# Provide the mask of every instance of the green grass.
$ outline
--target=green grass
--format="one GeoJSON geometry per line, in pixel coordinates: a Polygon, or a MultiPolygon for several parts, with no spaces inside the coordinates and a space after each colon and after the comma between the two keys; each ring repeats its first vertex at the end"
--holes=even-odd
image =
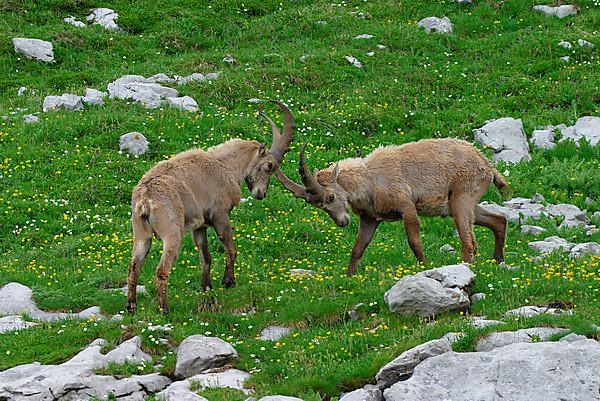
{"type": "MultiPolygon", "coordinates": [[[[124,310],[125,296],[105,289],[124,286],[131,243],[129,208],[131,190],[145,171],[158,161],[191,147],[209,147],[234,136],[270,142],[268,126],[259,122],[249,98],[277,98],[289,103],[298,123],[296,139],[282,169],[296,179],[299,145],[309,140],[309,165],[321,168],[340,158],[366,154],[381,144],[397,144],[428,137],[457,137],[472,140],[471,130],[492,119],[508,116],[522,119],[527,133],[539,125],[573,124],[580,116],[600,114],[599,33],[600,7],[588,0],[577,1],[581,13],[562,20],[531,12],[534,2],[521,0],[477,2],[471,7],[448,1],[348,1],[337,3],[316,1],[179,1],[4,0],[0,6],[0,115],[10,116],[0,124],[0,286],[14,280],[32,287],[40,308],[55,310],[79,310],[98,304],[108,316],[124,310]],[[22,114],[40,111],[44,96],[72,92],[82,95],[86,87],[106,90],[106,84],[125,74],[151,75],[161,72],[180,75],[221,71],[221,79],[176,87],[197,100],[201,111],[191,114],[167,108],[150,110],[122,101],[109,101],[102,107],[87,107],[83,113],[58,112],[42,114],[40,124],[23,125],[22,114]],[[91,7],[114,7],[125,33],[112,33],[94,25],[81,30],[61,22],[69,14],[83,21],[91,7]],[[34,37],[54,42],[55,64],[38,63],[13,54],[11,37],[34,37]],[[118,136],[134,130],[142,132],[151,142],[150,151],[137,159],[118,153],[118,136]],[[415,25],[422,17],[447,15],[455,25],[453,35],[427,35],[415,25]],[[596,43],[596,49],[556,47],[559,40],[577,41],[580,37],[596,43]],[[363,70],[352,67],[343,58],[351,54],[365,64],[363,70]],[[221,61],[227,53],[237,58],[233,67],[221,61]],[[17,98],[20,85],[36,91],[17,98]],[[376,35],[372,40],[352,40],[361,33],[376,35]],[[558,58],[570,54],[567,65],[558,58]],[[360,10],[366,18],[349,14],[360,10]]],[[[191,334],[216,335],[232,343],[241,355],[236,367],[254,374],[249,384],[258,396],[277,393],[297,396],[309,401],[328,399],[372,381],[378,369],[402,351],[451,331],[467,332],[456,348],[471,351],[473,341],[487,331],[469,328],[464,315],[449,312],[434,322],[391,315],[382,296],[399,277],[420,271],[406,242],[402,223],[382,223],[354,278],[344,276],[357,228],[356,218],[347,229],[338,229],[325,214],[290,196],[274,178],[266,200],[243,203],[231,214],[239,253],[236,268],[238,287],[229,291],[217,286],[210,296],[199,292],[200,272],[197,252],[188,236],[169,281],[171,314],[158,314],[152,273],[161,252],[155,242],[140,279],[150,292],[139,297],[137,314],[122,321],[83,322],[71,320],[0,336],[0,370],[28,362],[61,363],[98,336],[114,345],[133,335],[142,335],[144,347],[168,375],[174,371],[175,356],[168,347],[151,340],[160,337],[175,345],[191,334]],[[258,340],[259,331],[273,323],[291,326],[294,333],[275,344],[258,340]],[[291,279],[287,273],[290,268],[310,268],[320,273],[313,278],[291,279]],[[369,306],[361,321],[349,321],[346,312],[361,302],[369,306]],[[168,333],[148,332],[147,324],[174,324],[168,333]]],[[[508,264],[521,267],[513,272],[499,269],[490,261],[494,242],[489,230],[476,229],[480,254],[474,269],[478,275],[473,291],[486,293],[488,298],[473,305],[469,313],[501,319],[505,311],[525,304],[545,304],[559,300],[573,302],[575,315],[508,321],[508,329],[557,324],[590,335],[590,324],[600,324],[598,256],[572,261],[558,254],[538,263],[526,243],[532,239],[511,225],[506,248],[508,264]]],[[[549,152],[533,151],[531,163],[502,167],[517,197],[543,193],[549,203],[571,202],[591,212],[600,210],[600,147],[561,145],[549,152]]],[[[437,251],[446,242],[460,249],[450,219],[422,219],[424,249],[434,267],[457,262],[460,256],[437,251]]],[[[588,238],[582,230],[559,231],[554,221],[542,220],[549,233],[575,242],[600,241],[600,233],[588,238]]],[[[219,282],[224,268],[223,248],[211,231],[214,283],[219,282]]],[[[244,399],[238,393],[206,392],[207,399],[244,399]]],[[[137,367],[110,367],[107,372],[121,375],[135,372],[137,367]]],[[[491,190],[484,199],[499,202],[502,197],[491,190]]],[[[281,121],[274,106],[266,110],[281,121]]]]}

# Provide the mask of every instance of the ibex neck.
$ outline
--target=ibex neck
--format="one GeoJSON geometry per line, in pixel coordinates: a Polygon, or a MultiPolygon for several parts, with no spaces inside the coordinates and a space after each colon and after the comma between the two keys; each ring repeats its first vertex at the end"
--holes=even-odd
{"type": "Polygon", "coordinates": [[[370,191],[371,184],[367,169],[360,159],[353,159],[351,163],[340,164],[340,169],[337,182],[347,192],[349,203],[359,199],[364,199],[366,194],[370,191]]]}
{"type": "Polygon", "coordinates": [[[258,142],[238,139],[233,139],[208,150],[212,155],[223,163],[228,174],[239,184],[245,179],[250,170],[250,165],[257,152],[260,145],[258,142]]]}

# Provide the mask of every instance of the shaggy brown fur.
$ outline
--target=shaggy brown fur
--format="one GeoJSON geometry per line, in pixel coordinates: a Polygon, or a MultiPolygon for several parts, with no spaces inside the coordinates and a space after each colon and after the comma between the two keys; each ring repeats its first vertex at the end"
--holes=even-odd
{"type": "Polygon", "coordinates": [[[136,289],[142,265],[149,251],[153,236],[163,241],[163,252],[156,270],[157,289],[159,306],[164,312],[168,312],[167,295],[167,284],[171,269],[177,258],[185,231],[191,231],[203,265],[201,289],[211,289],[210,269],[212,260],[207,241],[207,227],[212,226],[224,246],[226,255],[226,267],[222,282],[227,287],[235,287],[234,266],[237,253],[233,240],[229,217],[230,211],[239,204],[241,196],[240,184],[245,180],[254,197],[261,200],[265,197],[271,176],[277,169],[289,147],[295,126],[293,118],[285,105],[276,102],[285,114],[284,135],[273,125],[273,145],[270,151],[256,141],[234,139],[205,151],[198,149],[185,151],[168,160],[160,162],[145,174],[134,189],[132,195],[132,208],[133,244],[132,257],[128,270],[128,310],[133,311],[136,306],[136,289]]]}
{"type": "Polygon", "coordinates": [[[487,191],[492,182],[503,191],[508,188],[506,180],[484,156],[468,142],[451,139],[429,139],[397,146],[389,146],[378,148],[365,158],[346,159],[311,176],[301,151],[300,171],[306,188],[291,181],[280,172],[275,174],[288,190],[328,213],[340,227],[349,224],[348,205],[360,219],[358,236],[346,274],[354,274],[365,249],[370,242],[380,221],[403,220],[410,247],[420,262],[425,262],[420,240],[419,216],[453,216],[462,244],[462,257],[465,262],[471,262],[477,247],[473,230],[473,224],[489,227],[495,235],[494,257],[498,262],[502,261],[506,231],[506,218],[489,212],[478,206],[479,200],[487,191]]]}

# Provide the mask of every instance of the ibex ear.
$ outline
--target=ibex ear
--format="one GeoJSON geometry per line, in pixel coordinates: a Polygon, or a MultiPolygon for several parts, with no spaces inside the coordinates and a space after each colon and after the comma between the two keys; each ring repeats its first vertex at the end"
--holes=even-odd
{"type": "Polygon", "coordinates": [[[335,184],[337,181],[339,174],[339,162],[335,164],[334,172],[332,178],[332,184],[335,184]]]}
{"type": "Polygon", "coordinates": [[[260,144],[259,150],[258,154],[261,156],[263,156],[265,155],[267,151],[266,146],[265,144],[260,144]]]}

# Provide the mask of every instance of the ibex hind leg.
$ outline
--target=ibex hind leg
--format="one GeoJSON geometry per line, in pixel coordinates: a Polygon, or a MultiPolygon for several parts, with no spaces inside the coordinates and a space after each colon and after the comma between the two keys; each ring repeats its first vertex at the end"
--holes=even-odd
{"type": "Polygon", "coordinates": [[[467,263],[471,263],[473,261],[477,248],[473,227],[475,216],[474,210],[476,203],[471,197],[463,195],[463,196],[453,194],[449,200],[449,208],[457,229],[462,245],[462,260],[467,263]]]}
{"type": "Polygon", "coordinates": [[[475,208],[475,224],[481,226],[489,228],[494,233],[494,254],[493,256],[497,263],[502,263],[504,260],[504,251],[507,229],[507,220],[505,216],[495,214],[488,211],[481,206],[477,205],[475,208]]]}
{"type": "Polygon", "coordinates": [[[128,286],[128,296],[127,309],[131,314],[136,310],[137,286],[142,266],[151,247],[153,234],[151,228],[144,222],[134,217],[132,220],[134,232],[134,236],[131,261],[128,266],[128,276],[127,280],[128,286]]]}

